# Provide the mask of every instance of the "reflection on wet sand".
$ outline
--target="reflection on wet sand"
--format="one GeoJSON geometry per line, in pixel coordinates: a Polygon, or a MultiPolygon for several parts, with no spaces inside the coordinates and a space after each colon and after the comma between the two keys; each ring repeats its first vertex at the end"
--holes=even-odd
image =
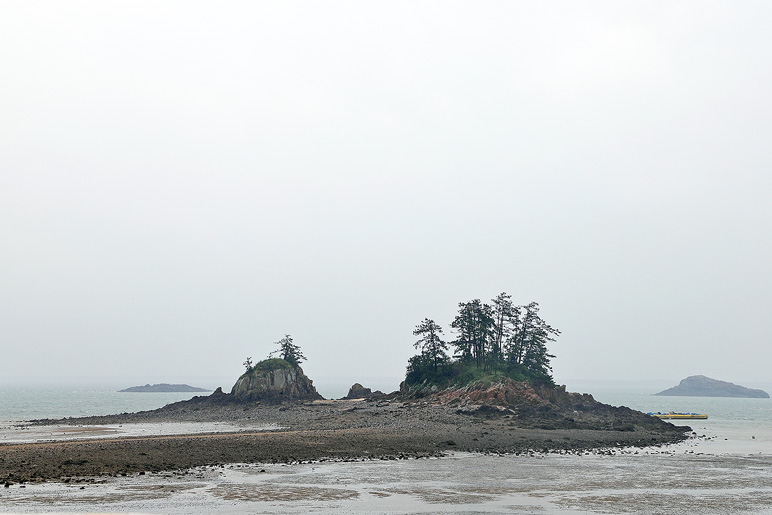
{"type": "Polygon", "coordinates": [[[331,462],[288,465],[235,465],[105,479],[93,484],[31,484],[7,488],[0,496],[0,512],[130,512],[161,513],[218,512],[222,514],[251,512],[304,513],[336,510],[370,513],[557,513],[771,513],[772,499],[772,456],[696,455],[685,450],[674,453],[651,450],[615,454],[503,456],[458,453],[445,458],[380,461],[331,462]]]}

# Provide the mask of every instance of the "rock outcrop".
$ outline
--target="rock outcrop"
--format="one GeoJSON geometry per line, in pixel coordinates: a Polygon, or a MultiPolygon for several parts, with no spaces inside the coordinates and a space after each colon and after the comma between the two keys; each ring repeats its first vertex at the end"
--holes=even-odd
{"type": "Polygon", "coordinates": [[[700,375],[688,377],[684,379],[676,386],[655,394],[659,396],[691,396],[714,397],[751,398],[768,398],[771,396],[766,392],[759,389],[752,389],[731,383],[714,379],[700,375]]]}
{"type": "Polygon", "coordinates": [[[323,397],[317,392],[312,382],[303,372],[302,368],[281,359],[268,359],[259,363],[240,377],[231,390],[230,395],[238,402],[259,401],[275,402],[286,400],[319,400],[323,397]]]}
{"type": "Polygon", "coordinates": [[[356,383],[350,387],[348,393],[344,399],[350,399],[365,398],[371,395],[373,391],[369,388],[366,388],[359,383],[356,383]]]}
{"type": "Polygon", "coordinates": [[[351,386],[347,395],[343,399],[349,400],[354,399],[369,399],[375,397],[382,397],[386,395],[382,392],[378,390],[374,392],[369,388],[365,387],[359,383],[355,383],[355,384],[351,386]]]}
{"type": "MultiPolygon", "coordinates": [[[[658,431],[671,426],[658,419],[626,407],[615,407],[596,401],[592,395],[566,392],[565,387],[534,386],[526,382],[505,378],[494,382],[477,381],[464,386],[439,389],[435,386],[409,389],[403,386],[401,395],[407,399],[419,399],[423,402],[456,405],[459,413],[485,418],[508,417],[516,427],[547,429],[587,429],[621,431],[651,430],[658,431]]],[[[683,431],[691,430],[686,426],[682,426],[683,431]]]]}

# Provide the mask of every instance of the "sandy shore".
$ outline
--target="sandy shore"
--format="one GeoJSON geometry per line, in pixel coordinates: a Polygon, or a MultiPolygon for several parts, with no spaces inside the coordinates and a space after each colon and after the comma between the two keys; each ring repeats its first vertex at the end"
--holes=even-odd
{"type": "Polygon", "coordinates": [[[177,514],[200,513],[284,513],[288,514],[345,513],[411,514],[416,513],[492,513],[523,514],[546,513],[598,513],[687,514],[769,513],[772,502],[772,459],[768,456],[712,456],[658,449],[629,449],[610,453],[529,455],[511,456],[453,453],[441,459],[335,462],[300,464],[235,464],[121,477],[102,477],[93,482],[52,482],[15,485],[0,491],[0,512],[133,513],[177,514]]]}
{"type": "Polygon", "coordinates": [[[222,466],[232,463],[291,463],[332,460],[381,459],[440,456],[452,451],[523,454],[550,451],[580,453],[585,450],[666,444],[683,439],[683,432],[668,424],[653,423],[645,427],[626,425],[623,430],[525,428],[522,421],[486,411],[474,412],[451,406],[417,402],[379,401],[336,401],[273,406],[267,405],[199,407],[189,405],[135,414],[38,422],[39,428],[60,424],[70,425],[81,439],[0,445],[0,482],[11,485],[24,482],[61,481],[94,482],[95,478],[177,470],[183,471],[202,466],[222,466]],[[156,424],[161,434],[166,426],[183,423],[226,422],[235,429],[226,433],[132,436],[109,433],[125,424],[156,424]],[[274,424],[282,430],[255,431],[253,427],[274,424]],[[102,433],[100,438],[82,438],[91,432],[102,433]]]}

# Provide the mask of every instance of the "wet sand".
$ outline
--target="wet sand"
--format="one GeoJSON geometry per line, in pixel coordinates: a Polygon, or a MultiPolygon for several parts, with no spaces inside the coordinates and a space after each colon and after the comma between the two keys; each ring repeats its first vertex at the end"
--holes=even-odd
{"type": "Polygon", "coordinates": [[[0,427],[0,444],[40,443],[45,442],[113,438],[140,437],[220,433],[228,432],[233,433],[240,432],[246,429],[253,432],[261,432],[280,429],[278,425],[272,424],[237,425],[221,422],[148,422],[144,423],[128,423],[101,425],[67,425],[63,424],[47,425],[35,425],[25,424],[0,427]]]}
{"type": "MultiPolygon", "coordinates": [[[[554,451],[580,453],[586,450],[633,446],[662,445],[683,439],[683,433],[671,425],[645,419],[646,427],[625,424],[624,430],[570,429],[546,429],[538,427],[522,427],[522,421],[487,411],[473,412],[453,406],[419,403],[351,401],[276,406],[220,407],[213,409],[190,410],[188,405],[179,411],[159,410],[137,414],[54,421],[58,424],[71,424],[80,437],[94,429],[103,433],[101,438],[0,445],[0,483],[12,485],[25,482],[64,481],[95,482],[97,478],[242,463],[292,463],[329,460],[384,459],[440,456],[452,451],[517,454],[554,451]],[[184,423],[202,422],[228,422],[240,430],[221,433],[170,435],[163,427],[184,423]],[[104,437],[118,424],[156,424],[163,435],[131,437],[104,437]],[[283,430],[255,431],[254,427],[273,423],[283,430]]],[[[49,425],[53,421],[42,421],[29,431],[49,425]]]]}
{"type": "Polygon", "coordinates": [[[687,449],[676,451],[655,449],[615,450],[607,453],[528,455],[513,456],[452,453],[443,458],[294,464],[238,464],[101,479],[93,483],[48,483],[16,485],[0,492],[0,512],[119,512],[179,514],[188,513],[392,513],[610,513],[685,514],[772,513],[772,456],[721,456],[697,455],[687,449]]]}
{"type": "Polygon", "coordinates": [[[62,430],[59,439],[0,445],[0,480],[9,486],[0,488],[0,513],[235,513],[513,513],[772,513],[772,455],[720,455],[731,448],[723,438],[684,436],[684,432],[661,422],[631,417],[619,431],[607,424],[605,430],[533,427],[544,422],[530,415],[526,421],[484,410],[427,403],[348,401],[275,406],[230,406],[211,409],[190,409],[190,405],[135,414],[40,422],[19,432],[44,432],[53,425],[62,430]],[[195,428],[224,428],[226,424],[230,432],[195,432],[195,428]],[[183,427],[193,430],[187,434],[170,434],[183,427]],[[138,437],[137,427],[151,432],[138,437]],[[275,429],[260,429],[271,423],[275,429]]]}

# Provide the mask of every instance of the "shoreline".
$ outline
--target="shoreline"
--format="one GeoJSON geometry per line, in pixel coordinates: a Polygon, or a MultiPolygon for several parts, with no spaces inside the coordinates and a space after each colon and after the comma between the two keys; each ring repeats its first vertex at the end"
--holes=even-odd
{"type": "Polygon", "coordinates": [[[235,463],[285,464],[333,461],[386,460],[412,458],[441,457],[456,451],[485,454],[518,455],[540,453],[577,454],[614,448],[651,447],[672,442],[648,442],[643,435],[633,435],[633,441],[591,430],[521,430],[504,445],[494,436],[491,442],[477,446],[460,444],[438,433],[434,439],[424,434],[410,435],[370,428],[350,428],[345,429],[277,431],[238,433],[215,433],[108,438],[0,445],[1,471],[0,482],[8,484],[106,476],[121,476],[173,470],[188,470],[204,466],[222,466],[235,463]]]}
{"type": "Polygon", "coordinates": [[[545,428],[546,421],[530,415],[525,421],[492,410],[480,410],[473,407],[422,402],[352,400],[284,405],[212,406],[180,405],[147,412],[75,419],[34,421],[32,428],[54,424],[96,427],[109,430],[111,425],[139,423],[163,429],[164,424],[219,422],[237,428],[237,432],[225,432],[106,437],[52,442],[0,444],[0,483],[62,481],[66,478],[91,478],[128,475],[240,463],[290,463],[337,460],[420,458],[443,456],[452,451],[486,454],[581,453],[595,449],[660,446],[685,440],[687,429],[644,419],[646,426],[621,425],[619,429],[567,428],[563,427],[545,428]],[[275,430],[255,431],[255,427],[274,423],[275,430]]]}

